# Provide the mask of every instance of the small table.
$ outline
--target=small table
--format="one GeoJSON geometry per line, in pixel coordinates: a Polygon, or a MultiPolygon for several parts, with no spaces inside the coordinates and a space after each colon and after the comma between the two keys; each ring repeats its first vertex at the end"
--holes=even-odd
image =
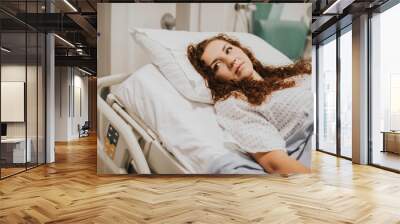
{"type": "Polygon", "coordinates": [[[1,157],[0,159],[5,160],[5,163],[9,163],[18,164],[29,162],[31,161],[31,145],[32,143],[30,138],[26,139],[27,144],[26,151],[25,153],[25,138],[4,138],[6,139],[1,139],[1,157]]]}
{"type": "Polygon", "coordinates": [[[400,154],[400,131],[384,131],[380,132],[383,133],[383,148],[382,152],[390,152],[398,154],[400,154]]]}

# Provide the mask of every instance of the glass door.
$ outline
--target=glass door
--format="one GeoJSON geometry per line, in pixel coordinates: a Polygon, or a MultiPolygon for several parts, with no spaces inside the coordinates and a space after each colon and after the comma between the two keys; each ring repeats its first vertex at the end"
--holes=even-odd
{"type": "Polygon", "coordinates": [[[26,32],[3,32],[1,35],[1,89],[1,104],[0,108],[1,112],[2,137],[1,142],[1,177],[6,177],[26,170],[26,162],[31,162],[31,151],[25,149],[28,147],[26,139],[27,130],[26,117],[26,92],[27,70],[26,62],[27,58],[26,37],[26,32]]]}
{"type": "MultiPolygon", "coordinates": [[[[45,79],[45,62],[46,58],[45,47],[46,42],[45,35],[27,24],[16,19],[11,15],[0,12],[0,45],[1,49],[0,60],[0,91],[1,95],[0,102],[1,143],[0,146],[0,179],[4,178],[37,166],[45,162],[45,95],[46,90],[45,79]]],[[[44,1],[21,1],[17,3],[11,2],[1,2],[0,7],[5,6],[18,6],[13,8],[21,15],[25,13],[43,13],[43,9],[44,1]]]]}

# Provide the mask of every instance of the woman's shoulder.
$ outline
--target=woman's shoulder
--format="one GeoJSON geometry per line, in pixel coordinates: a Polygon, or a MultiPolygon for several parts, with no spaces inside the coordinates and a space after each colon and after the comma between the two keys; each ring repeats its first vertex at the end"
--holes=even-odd
{"type": "Polygon", "coordinates": [[[293,87],[310,88],[311,86],[311,74],[300,74],[302,75],[298,75],[291,77],[287,78],[284,80],[285,82],[290,81],[294,81],[294,83],[295,83],[293,87]]]}
{"type": "Polygon", "coordinates": [[[297,82],[306,81],[310,81],[311,79],[311,74],[298,74],[300,75],[293,76],[285,79],[285,81],[293,81],[297,82]]]}
{"type": "Polygon", "coordinates": [[[226,111],[226,109],[230,109],[239,107],[243,107],[247,101],[247,97],[242,93],[237,91],[234,91],[229,95],[224,98],[219,100],[215,103],[215,107],[217,108],[221,108],[223,107],[226,111]]]}

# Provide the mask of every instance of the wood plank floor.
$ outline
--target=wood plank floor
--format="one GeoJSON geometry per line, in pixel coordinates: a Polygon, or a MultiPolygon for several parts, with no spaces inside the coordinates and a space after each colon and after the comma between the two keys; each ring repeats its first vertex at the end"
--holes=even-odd
{"type": "Polygon", "coordinates": [[[96,139],[92,137],[67,144],[56,144],[56,163],[40,167],[0,181],[0,223],[179,223],[374,223],[400,223],[400,175],[368,166],[353,165],[348,161],[317,152],[313,156],[313,168],[315,173],[308,175],[297,175],[286,178],[275,176],[245,176],[207,177],[203,176],[185,177],[146,177],[116,176],[100,177],[96,175],[96,139]]]}
{"type": "Polygon", "coordinates": [[[376,164],[394,169],[399,170],[400,170],[400,154],[397,154],[389,152],[382,152],[378,150],[375,150],[373,156],[373,163],[376,164]]]}
{"type": "Polygon", "coordinates": [[[24,166],[23,168],[0,168],[1,169],[1,173],[2,177],[6,177],[12,175],[16,173],[21,172],[26,170],[24,166]]]}

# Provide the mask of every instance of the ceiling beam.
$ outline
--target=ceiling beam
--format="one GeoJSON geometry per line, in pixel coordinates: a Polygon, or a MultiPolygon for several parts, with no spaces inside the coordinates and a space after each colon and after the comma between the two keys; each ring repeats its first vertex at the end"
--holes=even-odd
{"type": "Polygon", "coordinates": [[[314,33],[321,29],[325,24],[333,18],[336,16],[321,16],[319,17],[318,17],[316,21],[311,24],[311,29],[312,33],[314,33]]]}
{"type": "Polygon", "coordinates": [[[97,32],[95,28],[88,22],[86,18],[79,14],[68,14],[67,16],[83,29],[91,38],[96,38],[97,34],[97,32]]]}
{"type": "Polygon", "coordinates": [[[55,65],[58,66],[78,66],[87,67],[94,71],[96,71],[97,63],[97,58],[88,56],[55,56],[55,65]]]}

